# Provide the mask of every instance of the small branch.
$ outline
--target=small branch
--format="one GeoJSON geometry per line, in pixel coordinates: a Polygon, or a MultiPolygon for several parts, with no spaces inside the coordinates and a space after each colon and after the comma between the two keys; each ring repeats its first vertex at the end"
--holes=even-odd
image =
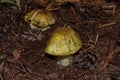
{"type": "Polygon", "coordinates": [[[109,53],[107,57],[105,58],[104,62],[103,69],[106,69],[109,64],[110,61],[113,57],[115,53],[114,49],[115,45],[115,41],[114,40],[110,40],[109,49],[109,53]]]}
{"type": "Polygon", "coordinates": [[[51,6],[53,6],[55,2],[55,1],[52,2],[47,6],[45,10],[51,11],[60,9],[60,7],[55,7],[57,8],[51,6]]]}
{"type": "Polygon", "coordinates": [[[0,80],[4,80],[2,75],[0,73],[0,80]]]}
{"type": "Polygon", "coordinates": [[[100,26],[99,27],[99,28],[103,28],[106,27],[111,26],[117,23],[117,21],[112,21],[114,22],[107,23],[100,26]]]}

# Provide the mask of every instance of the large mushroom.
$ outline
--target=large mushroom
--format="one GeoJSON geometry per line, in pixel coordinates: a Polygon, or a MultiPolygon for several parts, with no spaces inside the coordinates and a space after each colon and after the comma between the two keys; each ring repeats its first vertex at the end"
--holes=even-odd
{"type": "Polygon", "coordinates": [[[82,47],[82,43],[80,38],[79,36],[72,28],[68,27],[60,27],[56,29],[51,36],[51,37],[48,41],[47,45],[45,49],[45,52],[50,55],[57,56],[58,58],[57,64],[64,66],[65,66],[69,65],[72,61],[72,54],[74,54],[82,47]]]}

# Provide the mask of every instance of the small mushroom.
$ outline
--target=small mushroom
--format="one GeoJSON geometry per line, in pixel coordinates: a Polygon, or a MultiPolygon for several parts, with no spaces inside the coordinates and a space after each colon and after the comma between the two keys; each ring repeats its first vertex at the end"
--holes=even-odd
{"type": "Polygon", "coordinates": [[[47,45],[45,49],[45,52],[50,55],[57,56],[58,59],[57,64],[64,66],[65,66],[69,65],[72,61],[72,54],[74,54],[82,47],[82,43],[80,38],[79,36],[72,28],[68,27],[60,27],[56,29],[53,33],[51,37],[48,41],[47,45]]]}
{"type": "Polygon", "coordinates": [[[30,12],[26,14],[24,18],[26,22],[30,23],[30,27],[33,29],[41,29],[41,31],[44,31],[50,28],[51,25],[55,24],[56,20],[56,17],[51,13],[50,12],[37,9],[35,9],[30,12]]]}

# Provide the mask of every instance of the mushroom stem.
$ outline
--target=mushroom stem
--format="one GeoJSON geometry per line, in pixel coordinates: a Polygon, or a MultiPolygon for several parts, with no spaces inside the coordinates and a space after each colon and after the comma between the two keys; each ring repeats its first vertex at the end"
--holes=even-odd
{"type": "Polygon", "coordinates": [[[65,66],[63,67],[67,66],[72,63],[72,55],[68,55],[70,56],[65,56],[57,57],[57,64],[60,65],[65,66]]]}

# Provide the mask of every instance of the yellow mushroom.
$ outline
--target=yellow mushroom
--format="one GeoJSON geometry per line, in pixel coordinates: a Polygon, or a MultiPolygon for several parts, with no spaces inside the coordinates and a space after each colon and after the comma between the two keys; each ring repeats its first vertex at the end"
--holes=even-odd
{"type": "Polygon", "coordinates": [[[79,36],[72,28],[68,27],[60,27],[56,29],[51,36],[51,37],[48,41],[46,48],[45,47],[45,52],[50,55],[57,56],[58,56],[58,59],[57,64],[59,64],[65,66],[69,65],[71,61],[72,58],[71,55],[76,53],[82,46],[82,44],[81,40],[79,36]]]}
{"type": "Polygon", "coordinates": [[[55,24],[56,20],[56,17],[51,13],[50,12],[37,9],[35,9],[30,12],[26,14],[24,18],[26,22],[30,23],[30,27],[33,29],[42,29],[40,30],[44,31],[50,28],[51,25],[55,24]]]}

